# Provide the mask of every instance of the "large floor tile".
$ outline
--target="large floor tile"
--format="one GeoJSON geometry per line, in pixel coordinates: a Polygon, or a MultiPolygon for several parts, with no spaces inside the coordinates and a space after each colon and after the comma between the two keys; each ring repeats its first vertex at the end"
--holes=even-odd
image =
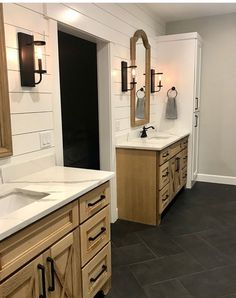
{"type": "Polygon", "coordinates": [[[148,297],[149,298],[193,298],[178,280],[171,280],[169,281],[168,281],[152,285],[144,287],[144,289],[148,297]]]}
{"type": "Polygon", "coordinates": [[[119,267],[113,268],[112,277],[112,288],[108,295],[105,297],[110,298],[145,298],[147,297],[144,292],[144,291],[139,285],[129,270],[126,266],[122,267],[119,267]]]}
{"type": "Polygon", "coordinates": [[[152,259],[155,259],[156,257],[145,245],[141,243],[142,244],[137,244],[123,247],[115,248],[112,249],[112,265],[114,266],[118,266],[131,264],[139,262],[141,262],[152,259]]]}
{"type": "Polygon", "coordinates": [[[199,272],[204,270],[202,266],[191,256],[185,253],[180,254],[166,257],[160,258],[162,259],[149,261],[142,263],[129,266],[131,270],[141,285],[146,285],[151,284],[169,279],[172,279],[182,275],[191,274],[195,272],[199,272]]]}
{"type": "Polygon", "coordinates": [[[177,254],[183,252],[183,249],[177,244],[164,232],[160,229],[150,229],[152,230],[143,231],[138,233],[138,234],[150,249],[158,256],[165,256],[177,254]]]}
{"type": "Polygon", "coordinates": [[[116,223],[111,225],[111,235],[112,241],[116,247],[119,247],[128,245],[137,244],[141,242],[139,237],[136,234],[136,232],[147,230],[152,228],[152,226],[126,221],[122,220],[118,220],[116,223]]]}
{"type": "Polygon", "coordinates": [[[209,271],[179,278],[183,285],[190,293],[193,297],[198,298],[218,298],[230,294],[234,293],[236,290],[236,284],[235,280],[236,272],[236,265],[216,269],[209,271]]]}
{"type": "Polygon", "coordinates": [[[203,266],[207,269],[212,269],[218,267],[227,265],[232,264],[232,260],[223,254],[218,250],[196,235],[184,235],[186,236],[181,236],[174,239],[178,244],[190,254],[203,266]]]}

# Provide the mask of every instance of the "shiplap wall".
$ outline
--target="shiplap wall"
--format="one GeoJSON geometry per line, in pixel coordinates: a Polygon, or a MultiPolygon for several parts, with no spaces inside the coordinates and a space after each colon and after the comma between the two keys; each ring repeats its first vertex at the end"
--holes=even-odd
{"type": "MultiPolygon", "coordinates": [[[[101,39],[112,43],[112,64],[111,68],[112,80],[112,96],[111,100],[113,110],[112,114],[115,122],[115,135],[125,134],[131,130],[130,123],[130,96],[129,92],[121,93],[121,61],[124,60],[130,63],[130,38],[136,30],[143,29],[148,36],[151,47],[151,67],[157,69],[157,58],[155,37],[164,34],[165,30],[165,25],[159,20],[155,19],[150,16],[137,5],[133,4],[97,4],[71,4],[47,4],[47,16],[85,32],[101,39]]],[[[157,108],[157,93],[151,96],[151,114],[150,121],[155,123],[157,108]]]]}
{"type": "Polygon", "coordinates": [[[10,164],[15,162],[29,160],[49,154],[54,154],[53,112],[51,82],[52,78],[50,59],[50,51],[48,45],[44,48],[44,66],[47,70],[47,74],[43,76],[42,83],[33,88],[21,87],[20,80],[19,66],[18,49],[17,32],[22,32],[33,35],[35,40],[39,39],[44,40],[48,43],[49,39],[48,21],[42,16],[43,12],[43,4],[27,4],[27,6],[15,4],[3,4],[5,36],[7,59],[8,77],[9,91],[13,148],[13,156],[6,159],[1,159],[1,164],[10,164]],[[45,149],[41,149],[39,133],[43,131],[50,131],[52,138],[52,147],[45,149]]]}
{"type": "MultiPolygon", "coordinates": [[[[11,162],[20,159],[30,159],[34,157],[49,153],[54,153],[53,126],[52,81],[52,69],[50,55],[50,41],[48,19],[44,18],[45,11],[47,16],[74,27],[105,40],[112,42],[113,47],[112,68],[112,76],[113,80],[112,84],[112,100],[114,110],[112,114],[115,118],[115,126],[116,134],[121,134],[130,131],[130,100],[128,92],[122,94],[120,80],[120,67],[122,59],[129,63],[130,56],[129,47],[130,38],[137,29],[143,29],[147,34],[152,48],[151,59],[151,64],[155,69],[157,66],[154,37],[158,35],[164,34],[165,28],[164,24],[158,20],[151,17],[137,5],[133,4],[52,4],[29,3],[11,4],[4,4],[4,22],[6,42],[9,88],[12,126],[13,150],[13,157],[4,161],[3,159],[0,163],[11,162]],[[47,70],[47,74],[43,76],[43,81],[37,87],[33,88],[21,87],[20,82],[18,51],[17,32],[23,32],[34,35],[35,39],[41,39],[46,40],[47,44],[44,55],[45,66],[47,70]],[[40,145],[39,132],[47,130],[51,131],[52,135],[52,147],[48,149],[40,149],[40,145]]],[[[151,122],[155,121],[157,106],[156,95],[151,95],[151,122]]]]}

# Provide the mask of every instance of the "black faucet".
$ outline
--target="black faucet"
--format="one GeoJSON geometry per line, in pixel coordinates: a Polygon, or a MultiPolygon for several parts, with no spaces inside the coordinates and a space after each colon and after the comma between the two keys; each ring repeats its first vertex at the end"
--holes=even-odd
{"type": "Polygon", "coordinates": [[[147,137],[147,135],[146,131],[150,128],[155,129],[154,126],[151,126],[147,127],[143,126],[143,128],[141,132],[141,138],[143,138],[147,137]]]}

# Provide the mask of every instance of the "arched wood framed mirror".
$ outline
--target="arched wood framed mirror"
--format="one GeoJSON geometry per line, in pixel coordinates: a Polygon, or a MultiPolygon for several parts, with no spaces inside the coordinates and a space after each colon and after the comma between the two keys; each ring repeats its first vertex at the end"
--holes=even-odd
{"type": "Polygon", "coordinates": [[[142,30],[137,30],[132,38],[131,37],[130,43],[131,47],[130,51],[131,57],[131,65],[136,65],[136,84],[131,91],[131,126],[133,127],[143,125],[150,121],[150,65],[151,49],[146,33],[142,30]]]}
{"type": "Polygon", "coordinates": [[[6,57],[5,40],[4,30],[3,13],[3,7],[0,3],[0,67],[1,65],[0,74],[0,157],[4,157],[12,155],[12,149],[11,128],[10,115],[8,86],[7,71],[6,57]]]}

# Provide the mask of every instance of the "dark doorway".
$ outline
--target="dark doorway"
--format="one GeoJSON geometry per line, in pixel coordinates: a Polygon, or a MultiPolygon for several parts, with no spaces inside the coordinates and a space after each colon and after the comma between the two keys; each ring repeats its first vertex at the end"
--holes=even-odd
{"type": "Polygon", "coordinates": [[[96,44],[63,32],[58,31],[59,54],[61,98],[62,122],[63,143],[64,163],[65,166],[78,167],[93,169],[99,169],[99,135],[98,112],[97,68],[97,51],[96,44]]]}

